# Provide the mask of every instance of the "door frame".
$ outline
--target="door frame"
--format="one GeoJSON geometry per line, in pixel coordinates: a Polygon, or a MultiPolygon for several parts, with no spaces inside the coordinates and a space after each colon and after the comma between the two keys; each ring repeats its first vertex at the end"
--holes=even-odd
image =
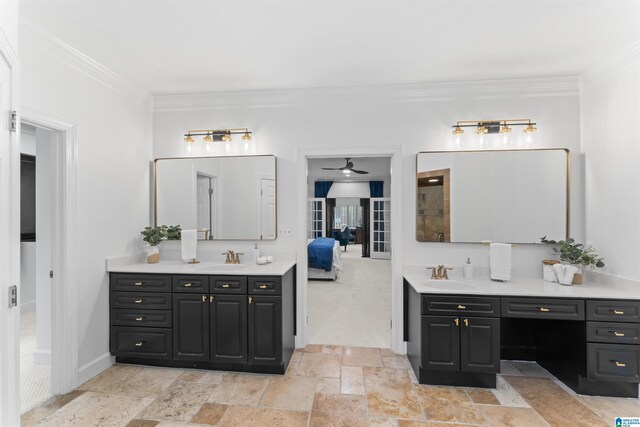
{"type": "Polygon", "coordinates": [[[352,157],[391,157],[391,240],[392,244],[391,267],[391,349],[398,354],[406,354],[406,348],[403,338],[403,292],[402,269],[403,250],[401,238],[403,232],[402,223],[403,181],[403,149],[399,146],[389,146],[385,147],[355,148],[336,147],[332,148],[303,148],[296,150],[298,191],[297,204],[298,208],[297,223],[298,236],[296,237],[297,269],[297,325],[296,348],[304,348],[308,342],[308,278],[307,235],[308,183],[307,185],[308,160],[315,158],[352,157]]]}
{"type": "Polygon", "coordinates": [[[52,268],[54,275],[51,284],[51,393],[62,394],[74,390],[78,385],[79,377],[78,354],[79,350],[78,335],[78,305],[75,275],[72,262],[76,259],[77,217],[77,149],[76,126],[27,107],[23,106],[20,121],[52,132],[52,163],[53,187],[52,268]]]}

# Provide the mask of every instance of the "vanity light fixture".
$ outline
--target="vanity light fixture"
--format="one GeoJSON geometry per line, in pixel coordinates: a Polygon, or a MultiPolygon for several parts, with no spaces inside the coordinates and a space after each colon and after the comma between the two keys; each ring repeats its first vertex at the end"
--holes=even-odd
{"type": "Polygon", "coordinates": [[[501,140],[504,144],[508,144],[511,139],[512,127],[517,126],[524,126],[523,132],[526,134],[525,141],[529,144],[533,142],[534,134],[537,130],[536,123],[529,119],[498,119],[496,120],[466,120],[458,121],[452,126],[453,130],[452,133],[454,137],[456,145],[460,145],[462,134],[464,134],[464,128],[470,127],[475,128],[475,132],[479,138],[479,143],[483,144],[485,139],[484,136],[490,134],[497,134],[501,135],[501,140]]]}
{"type": "Polygon", "coordinates": [[[189,144],[196,143],[194,137],[202,136],[202,142],[209,144],[215,142],[231,142],[233,139],[233,135],[242,135],[242,139],[244,142],[248,142],[252,140],[252,132],[246,128],[231,128],[227,129],[219,129],[189,130],[184,135],[184,141],[189,144]]]}

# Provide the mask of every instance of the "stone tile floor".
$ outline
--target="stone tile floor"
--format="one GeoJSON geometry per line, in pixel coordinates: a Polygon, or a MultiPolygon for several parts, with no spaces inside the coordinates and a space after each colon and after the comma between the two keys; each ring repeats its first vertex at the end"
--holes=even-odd
{"type": "Polygon", "coordinates": [[[161,427],[194,425],[283,427],[294,426],[344,426],[447,427],[477,425],[486,426],[589,426],[613,426],[616,416],[640,417],[640,400],[579,396],[568,389],[535,363],[504,361],[496,390],[418,385],[406,358],[385,349],[310,345],[302,351],[295,351],[286,375],[282,376],[121,365],[114,366],[67,395],[55,397],[44,405],[31,410],[22,416],[22,425],[63,426],[98,426],[161,427]]]}

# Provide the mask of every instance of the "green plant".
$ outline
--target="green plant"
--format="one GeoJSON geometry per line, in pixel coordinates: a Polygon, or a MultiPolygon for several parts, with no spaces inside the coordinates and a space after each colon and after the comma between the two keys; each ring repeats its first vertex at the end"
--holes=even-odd
{"type": "Polygon", "coordinates": [[[166,230],[167,241],[168,240],[180,240],[181,238],[181,232],[182,230],[179,224],[174,226],[168,226],[166,230]]]}
{"type": "Polygon", "coordinates": [[[596,250],[590,245],[585,245],[578,243],[572,238],[557,241],[553,240],[547,240],[545,236],[540,239],[542,243],[552,245],[554,252],[559,254],[561,261],[565,261],[573,264],[580,265],[586,268],[601,268],[605,266],[603,259],[598,255],[596,250]]]}
{"type": "Polygon", "coordinates": [[[142,237],[143,235],[143,240],[151,246],[155,246],[159,244],[167,235],[167,228],[167,226],[165,225],[154,227],[147,226],[141,233],[142,237]]]}

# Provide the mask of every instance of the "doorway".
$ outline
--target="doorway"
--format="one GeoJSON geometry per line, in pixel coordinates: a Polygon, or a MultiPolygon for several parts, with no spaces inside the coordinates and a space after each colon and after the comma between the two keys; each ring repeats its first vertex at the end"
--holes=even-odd
{"type": "Polygon", "coordinates": [[[21,238],[20,277],[21,289],[19,301],[20,309],[20,407],[21,414],[53,397],[51,383],[51,323],[52,235],[52,205],[53,183],[51,142],[53,134],[48,130],[25,124],[21,124],[21,161],[20,174],[21,178],[20,227],[21,238]]]}
{"type": "Polygon", "coordinates": [[[307,280],[308,343],[360,347],[391,348],[391,340],[392,294],[390,209],[391,205],[391,158],[387,156],[355,157],[328,157],[307,159],[307,217],[305,235],[309,237],[307,280]],[[331,256],[331,265],[321,258],[331,256]]]}

